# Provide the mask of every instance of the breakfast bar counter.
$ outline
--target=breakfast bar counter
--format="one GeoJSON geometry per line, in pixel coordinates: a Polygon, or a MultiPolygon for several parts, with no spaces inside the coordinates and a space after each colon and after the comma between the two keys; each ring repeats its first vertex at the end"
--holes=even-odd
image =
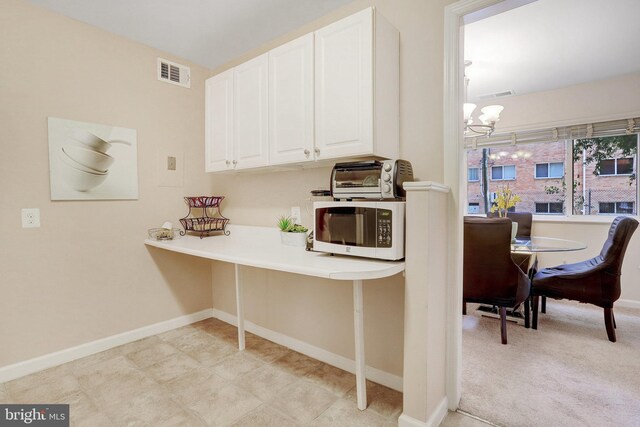
{"type": "Polygon", "coordinates": [[[242,272],[240,266],[248,266],[336,280],[352,280],[354,295],[355,366],[358,408],[364,410],[367,405],[366,400],[363,313],[363,280],[385,278],[404,271],[405,265],[404,261],[387,261],[336,255],[307,251],[303,248],[283,245],[280,241],[280,232],[277,228],[233,225],[228,227],[230,236],[218,235],[202,238],[198,236],[189,235],[170,240],[159,241],[150,239],[145,240],[146,245],[194,256],[235,264],[235,277],[239,348],[243,351],[245,346],[244,329],[244,314],[242,272]]]}

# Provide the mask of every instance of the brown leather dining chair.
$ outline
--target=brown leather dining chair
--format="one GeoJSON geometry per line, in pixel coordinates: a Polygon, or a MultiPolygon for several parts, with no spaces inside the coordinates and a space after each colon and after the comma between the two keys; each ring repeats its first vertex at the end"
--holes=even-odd
{"type": "Polygon", "coordinates": [[[501,325],[501,344],[507,344],[506,316],[506,309],[525,303],[525,322],[528,323],[529,310],[528,301],[530,286],[530,280],[514,262],[511,256],[511,219],[504,218],[464,217],[463,292],[463,314],[466,314],[466,303],[471,302],[499,306],[501,325]]]}
{"type": "Polygon", "coordinates": [[[623,260],[625,252],[632,235],[638,226],[638,221],[629,217],[619,216],[612,221],[608,236],[599,255],[586,261],[543,269],[536,273],[533,279],[531,290],[533,301],[533,318],[532,325],[533,329],[537,329],[538,317],[537,309],[539,296],[544,296],[557,299],[568,299],[595,305],[604,308],[604,319],[608,337],[611,342],[616,342],[615,327],[615,319],[613,311],[613,304],[620,296],[621,292],[620,279],[623,260]]]}

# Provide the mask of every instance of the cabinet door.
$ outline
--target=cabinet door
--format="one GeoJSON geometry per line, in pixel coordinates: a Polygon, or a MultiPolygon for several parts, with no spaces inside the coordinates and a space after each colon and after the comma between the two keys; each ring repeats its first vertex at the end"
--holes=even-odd
{"type": "Polygon", "coordinates": [[[268,165],[268,140],[267,125],[268,117],[267,113],[268,103],[267,97],[268,91],[268,55],[264,54],[234,68],[234,155],[235,169],[242,169],[268,165]]]}
{"type": "Polygon", "coordinates": [[[373,50],[372,33],[373,10],[369,8],[321,29],[315,32],[315,64],[316,76],[315,80],[316,154],[319,159],[333,158],[344,156],[369,154],[373,153],[373,50]]]}
{"type": "Polygon", "coordinates": [[[280,164],[305,161],[313,159],[314,118],[313,111],[313,34],[308,34],[269,52],[269,158],[270,164],[280,164]]]}
{"type": "Polygon", "coordinates": [[[205,146],[205,171],[210,172],[226,170],[232,166],[233,126],[233,70],[229,70],[211,78],[206,81],[206,89],[205,146]]]}

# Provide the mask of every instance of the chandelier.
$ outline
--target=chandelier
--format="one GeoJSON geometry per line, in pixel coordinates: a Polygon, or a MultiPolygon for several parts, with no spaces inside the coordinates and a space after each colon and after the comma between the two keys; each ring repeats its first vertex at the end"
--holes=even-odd
{"type": "Polygon", "coordinates": [[[473,119],[471,116],[473,112],[476,108],[476,104],[470,103],[464,103],[463,108],[465,132],[468,136],[488,136],[492,134],[495,128],[495,123],[499,120],[499,116],[504,107],[500,105],[492,105],[481,108],[481,114],[478,118],[482,124],[474,124],[473,119]]]}
{"type": "MultiPolygon", "coordinates": [[[[499,121],[499,117],[504,107],[500,105],[491,105],[481,108],[481,114],[477,119],[481,122],[475,125],[472,115],[477,106],[476,104],[465,102],[463,105],[464,129],[465,136],[490,136],[493,132],[495,128],[495,124],[499,121]]],[[[466,70],[473,62],[467,60],[464,63],[465,69],[464,84],[465,82],[465,101],[466,101],[469,79],[467,75],[466,70]]]]}

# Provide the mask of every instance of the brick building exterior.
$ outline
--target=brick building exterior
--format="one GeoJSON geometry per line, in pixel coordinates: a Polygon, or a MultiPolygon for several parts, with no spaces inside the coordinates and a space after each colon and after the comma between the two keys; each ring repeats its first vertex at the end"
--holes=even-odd
{"type": "MultiPolygon", "coordinates": [[[[594,175],[595,164],[587,164],[584,170],[581,159],[572,166],[575,185],[573,213],[566,205],[566,192],[571,190],[572,183],[565,176],[571,177],[572,170],[566,170],[566,141],[545,143],[487,148],[488,183],[490,194],[507,185],[513,192],[521,197],[522,201],[517,204],[517,211],[541,214],[584,214],[607,214],[637,214],[637,200],[636,180],[630,180],[630,174],[636,170],[636,155],[631,158],[613,159],[602,165],[601,175],[594,175]]],[[[482,149],[468,151],[467,164],[468,168],[467,183],[468,213],[485,214],[485,210],[482,192],[482,149]]]]}

